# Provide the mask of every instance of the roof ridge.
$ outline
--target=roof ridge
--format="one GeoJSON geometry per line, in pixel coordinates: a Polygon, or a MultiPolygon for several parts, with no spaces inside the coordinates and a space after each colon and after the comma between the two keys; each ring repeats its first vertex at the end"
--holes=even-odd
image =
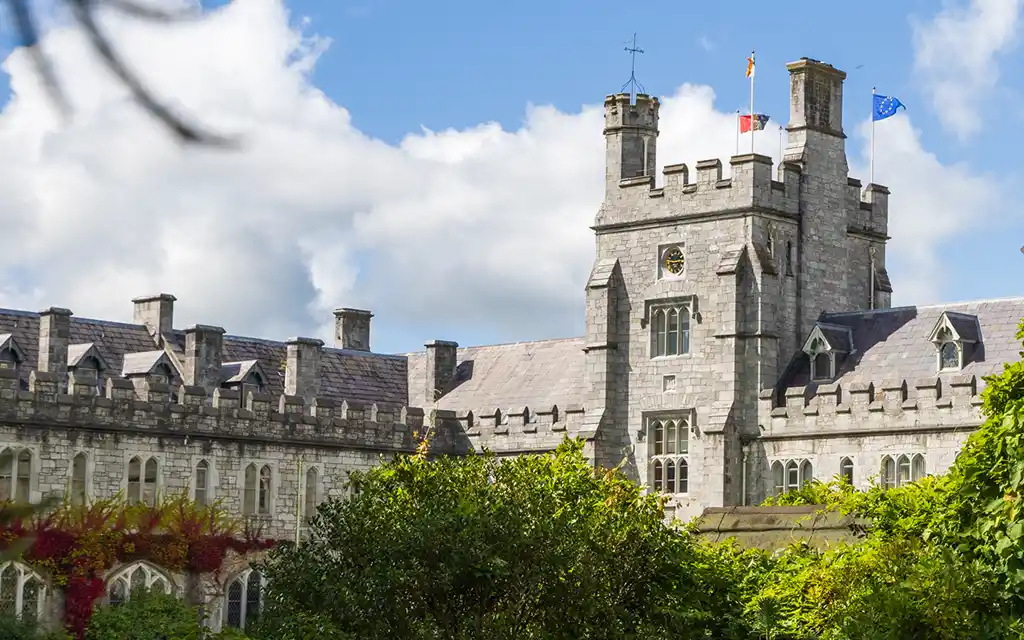
{"type": "MultiPolygon", "coordinates": [[[[527,340],[490,344],[484,344],[463,346],[459,345],[459,350],[468,349],[490,348],[499,347],[511,347],[524,345],[561,342],[584,341],[586,336],[574,336],[576,337],[549,338],[538,340],[527,340]]],[[[409,356],[422,354],[426,352],[421,350],[407,353],[401,355],[409,356]]]]}
{"type": "Polygon", "coordinates": [[[925,305],[907,305],[885,309],[866,309],[850,311],[832,312],[828,312],[822,315],[827,318],[842,316],[867,315],[906,311],[909,310],[928,310],[940,308],[944,309],[948,309],[955,312],[955,307],[1003,302],[1016,302],[1024,304],[1024,296],[1013,296],[1000,298],[980,299],[956,302],[931,304],[925,305]]]}

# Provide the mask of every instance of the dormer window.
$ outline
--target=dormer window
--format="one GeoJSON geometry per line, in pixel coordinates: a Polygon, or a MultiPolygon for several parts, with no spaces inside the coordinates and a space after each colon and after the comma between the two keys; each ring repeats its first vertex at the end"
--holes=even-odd
{"type": "Polygon", "coordinates": [[[160,363],[153,367],[149,376],[150,382],[160,384],[169,384],[173,377],[173,373],[168,365],[160,363]]]}
{"type": "Polygon", "coordinates": [[[0,368],[7,369],[17,369],[19,365],[25,361],[25,355],[11,334],[2,334],[0,337],[0,368]]]}
{"type": "Polygon", "coordinates": [[[837,370],[838,358],[853,353],[852,331],[848,327],[820,322],[815,325],[807,339],[802,350],[807,355],[810,369],[810,381],[818,383],[827,383],[835,379],[837,370]]]}
{"type": "Polygon", "coordinates": [[[244,407],[249,393],[261,393],[265,391],[267,386],[267,377],[256,360],[223,363],[221,371],[221,388],[240,391],[240,401],[244,407]]]}
{"type": "Polygon", "coordinates": [[[96,393],[101,396],[105,394],[105,379],[104,375],[108,369],[107,364],[94,343],[70,344],[68,350],[68,370],[72,372],[90,374],[95,375],[96,393]]]}
{"type": "Polygon", "coordinates": [[[936,346],[937,368],[939,372],[950,372],[962,370],[966,363],[966,355],[971,353],[967,350],[981,342],[981,331],[976,316],[966,314],[950,312],[943,312],[932,331],[930,341],[936,346]]]}
{"type": "Polygon", "coordinates": [[[831,381],[834,377],[834,368],[832,356],[826,352],[819,352],[814,355],[811,368],[812,372],[811,377],[813,381],[831,381]]]}

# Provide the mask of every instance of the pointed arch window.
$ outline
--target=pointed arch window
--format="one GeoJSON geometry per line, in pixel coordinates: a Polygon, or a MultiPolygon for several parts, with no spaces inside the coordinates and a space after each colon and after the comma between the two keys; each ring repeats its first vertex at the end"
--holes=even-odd
{"type": "Polygon", "coordinates": [[[307,523],[314,517],[319,501],[319,473],[316,467],[311,467],[306,471],[305,482],[304,502],[303,505],[304,519],[307,523]]]}
{"type": "Polygon", "coordinates": [[[0,501],[7,501],[30,502],[32,497],[32,489],[34,478],[33,452],[28,449],[5,448],[0,453],[0,501]]]}
{"type": "Polygon", "coordinates": [[[897,486],[897,470],[896,461],[891,457],[887,455],[882,457],[880,472],[880,478],[883,489],[893,488],[897,486]]]}
{"type": "Polygon", "coordinates": [[[30,623],[34,623],[42,618],[46,594],[46,585],[40,576],[26,566],[18,562],[8,562],[0,566],[0,617],[16,617],[30,623]]]}
{"type": "Polygon", "coordinates": [[[243,514],[248,516],[257,515],[263,516],[271,514],[270,503],[272,484],[272,471],[269,465],[258,466],[254,462],[246,467],[244,481],[243,514]]]}
{"type": "Polygon", "coordinates": [[[229,627],[244,630],[258,621],[263,604],[262,600],[265,587],[265,582],[261,573],[254,569],[247,569],[237,576],[230,582],[226,591],[227,597],[227,605],[224,609],[224,624],[229,627]]]}
{"type": "Polygon", "coordinates": [[[647,430],[648,447],[650,462],[650,488],[658,493],[679,494],[688,494],[688,466],[689,422],[684,418],[657,418],[649,420],[647,430]]]}
{"type": "Polygon", "coordinates": [[[112,578],[107,580],[107,600],[109,605],[116,606],[128,601],[134,593],[146,590],[168,594],[175,594],[171,583],[164,573],[155,567],[144,562],[136,562],[118,571],[112,578]]]}
{"type": "Polygon", "coordinates": [[[85,504],[87,500],[87,485],[88,461],[86,452],[80,452],[72,458],[69,492],[69,498],[71,505],[80,506],[85,504]]]}
{"type": "Polygon", "coordinates": [[[204,459],[199,461],[196,465],[194,473],[194,502],[199,506],[207,506],[209,502],[210,463],[204,459]]]}
{"type": "Polygon", "coordinates": [[[130,459],[128,464],[127,495],[128,502],[133,504],[140,503],[155,507],[157,495],[157,486],[159,466],[156,457],[144,458],[140,456],[135,456],[130,459]]]}
{"type": "Polygon", "coordinates": [[[801,488],[813,482],[813,464],[808,460],[794,460],[778,460],[772,463],[771,467],[774,495],[778,496],[801,488]]]}
{"type": "Polygon", "coordinates": [[[845,456],[840,462],[840,474],[841,479],[851,485],[854,485],[854,464],[851,458],[845,456]]]}
{"type": "Polygon", "coordinates": [[[683,355],[690,353],[690,326],[691,316],[689,307],[684,305],[653,308],[651,312],[651,357],[659,357],[683,355]]]}
{"type": "Polygon", "coordinates": [[[912,458],[911,479],[914,483],[922,479],[927,475],[926,470],[926,464],[924,456],[920,454],[915,454],[912,458]]]}

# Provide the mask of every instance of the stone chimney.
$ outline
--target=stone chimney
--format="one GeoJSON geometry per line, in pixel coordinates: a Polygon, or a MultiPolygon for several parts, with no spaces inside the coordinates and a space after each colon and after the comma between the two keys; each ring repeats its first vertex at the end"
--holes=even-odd
{"type": "Polygon", "coordinates": [[[335,319],[335,348],[370,352],[370,321],[373,316],[371,311],[348,308],[341,308],[334,311],[335,319]]]}
{"type": "Polygon", "coordinates": [[[426,344],[426,369],[424,399],[427,406],[431,405],[451,390],[451,386],[455,376],[457,364],[457,353],[458,343],[450,341],[436,340],[426,344]]]}
{"type": "Polygon", "coordinates": [[[67,378],[68,358],[68,348],[70,336],[70,319],[73,312],[64,308],[52,307],[39,312],[39,342],[37,371],[58,374],[63,382],[67,378]]]}
{"type": "Polygon", "coordinates": [[[162,336],[172,331],[173,327],[173,316],[175,297],[170,294],[162,293],[154,295],[139,297],[132,300],[134,306],[133,317],[133,323],[146,326],[158,347],[163,345],[162,336]]]}
{"type": "Polygon", "coordinates": [[[301,397],[308,402],[319,394],[320,386],[320,364],[321,348],[325,345],[321,339],[296,337],[290,339],[286,342],[287,348],[284,393],[288,395],[301,397]]]}
{"type": "Polygon", "coordinates": [[[207,389],[208,394],[212,394],[213,390],[219,387],[223,355],[222,350],[224,329],[220,327],[203,325],[195,325],[185,329],[184,370],[184,384],[190,386],[200,386],[207,389]]]}

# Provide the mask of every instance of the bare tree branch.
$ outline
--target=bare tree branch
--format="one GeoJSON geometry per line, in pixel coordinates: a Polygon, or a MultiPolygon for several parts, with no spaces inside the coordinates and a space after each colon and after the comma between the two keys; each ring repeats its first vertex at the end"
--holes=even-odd
{"type": "MultiPolygon", "coordinates": [[[[147,89],[115,50],[107,36],[100,30],[95,13],[101,7],[108,7],[135,18],[159,22],[173,22],[199,15],[190,11],[170,11],[142,6],[131,0],[63,0],[69,7],[75,19],[87,35],[91,44],[111,72],[115,74],[129,90],[137,103],[173,133],[176,138],[184,143],[223,147],[234,147],[238,141],[214,134],[194,124],[187,123],[183,116],[175,113],[147,89]]],[[[30,0],[4,0],[11,8],[22,43],[26,48],[50,96],[64,117],[68,117],[71,111],[70,105],[61,88],[51,63],[42,50],[38,28],[29,7],[30,0]]]]}

